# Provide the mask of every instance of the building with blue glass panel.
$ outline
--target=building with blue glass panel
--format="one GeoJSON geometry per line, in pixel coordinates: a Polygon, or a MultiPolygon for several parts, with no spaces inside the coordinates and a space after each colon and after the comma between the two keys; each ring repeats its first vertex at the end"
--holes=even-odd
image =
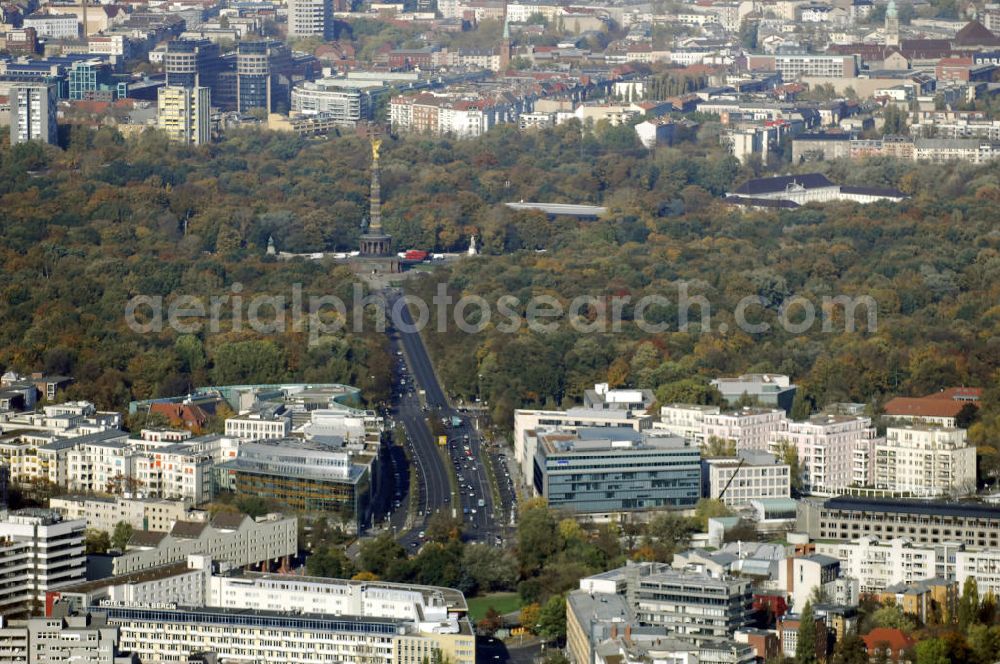
{"type": "Polygon", "coordinates": [[[700,450],[679,437],[621,428],[600,427],[569,430],[556,428],[535,430],[537,440],[533,478],[536,491],[547,499],[550,506],[580,513],[610,513],[658,508],[692,508],[701,497],[700,450]]]}

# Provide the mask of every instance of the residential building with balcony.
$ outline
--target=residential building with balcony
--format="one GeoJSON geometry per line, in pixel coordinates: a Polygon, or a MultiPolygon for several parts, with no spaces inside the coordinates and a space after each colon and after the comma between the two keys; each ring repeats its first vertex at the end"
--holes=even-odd
{"type": "Polygon", "coordinates": [[[816,551],[839,560],[842,574],[858,580],[862,594],[877,594],[896,584],[909,584],[934,577],[937,572],[937,556],[934,546],[914,546],[910,540],[901,537],[882,542],[874,537],[863,537],[851,542],[816,542],[816,551]]]}
{"type": "Polygon", "coordinates": [[[75,496],[69,495],[50,498],[50,509],[58,512],[66,519],[71,520],[84,519],[88,528],[109,532],[113,532],[119,522],[126,522],[136,530],[147,530],[161,532],[169,532],[175,522],[188,519],[191,506],[189,501],[152,498],[137,498],[86,496],[75,496]]]}
{"type": "Polygon", "coordinates": [[[787,422],[786,412],[781,409],[759,408],[746,407],[739,410],[704,414],[701,437],[704,443],[714,438],[734,443],[737,451],[745,450],[768,451],[772,434],[781,430],[787,422]]]}
{"type": "Polygon", "coordinates": [[[874,476],[876,488],[906,493],[918,497],[966,495],[976,490],[976,448],[967,443],[965,429],[910,425],[902,427],[887,428],[885,441],[876,445],[874,476]]]}
{"type": "Polygon", "coordinates": [[[211,142],[211,90],[207,87],[184,88],[180,87],[164,86],[157,90],[157,127],[165,132],[171,140],[188,145],[203,145],[211,142]]]}
{"type": "Polygon", "coordinates": [[[705,442],[704,431],[704,423],[706,416],[720,414],[720,407],[694,404],[670,404],[660,408],[660,420],[652,425],[654,430],[663,431],[680,437],[700,446],[705,442]]]}
{"type": "Polygon", "coordinates": [[[12,512],[0,512],[0,611],[5,617],[37,611],[44,606],[46,593],[83,580],[86,572],[86,558],[84,550],[84,531],[87,523],[82,520],[64,520],[57,512],[41,509],[25,509],[12,512]]]}
{"type": "Polygon", "coordinates": [[[597,645],[602,640],[622,634],[648,634],[675,637],[696,645],[708,644],[730,637],[733,632],[749,624],[752,607],[752,581],[730,576],[714,577],[706,573],[673,569],[666,563],[630,563],[626,566],[581,579],[578,591],[572,592],[567,600],[567,645],[573,661],[590,662],[597,645]]]}
{"type": "Polygon", "coordinates": [[[1000,550],[993,548],[979,548],[957,551],[955,555],[955,578],[959,589],[963,588],[967,579],[971,578],[975,580],[980,598],[994,597],[1000,596],[1000,550]]]}
{"type": "Polygon", "coordinates": [[[716,638],[724,638],[748,624],[752,606],[752,582],[748,579],[734,577],[714,578],[705,575],[673,570],[665,570],[652,574],[630,578],[629,596],[634,597],[636,617],[644,624],[666,627],[670,633],[698,642],[716,638]]]}
{"type": "Polygon", "coordinates": [[[768,447],[772,453],[780,454],[785,446],[793,446],[797,452],[802,474],[802,488],[810,493],[829,494],[841,492],[854,482],[855,451],[858,444],[876,438],[876,430],[872,425],[870,418],[832,415],[817,415],[804,422],[785,421],[780,429],[771,433],[768,447]]]}

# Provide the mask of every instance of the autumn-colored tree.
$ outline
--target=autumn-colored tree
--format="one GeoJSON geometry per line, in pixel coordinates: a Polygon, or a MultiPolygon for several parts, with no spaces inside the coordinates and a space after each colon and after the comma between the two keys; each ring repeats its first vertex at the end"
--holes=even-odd
{"type": "Polygon", "coordinates": [[[530,632],[537,633],[541,614],[541,606],[537,603],[531,603],[521,607],[520,612],[520,625],[530,632]]]}

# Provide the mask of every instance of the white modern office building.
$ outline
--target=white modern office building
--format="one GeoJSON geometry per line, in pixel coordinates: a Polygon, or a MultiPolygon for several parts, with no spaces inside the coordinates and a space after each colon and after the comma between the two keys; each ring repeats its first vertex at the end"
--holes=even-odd
{"type": "Polygon", "coordinates": [[[278,439],[288,437],[292,431],[291,413],[282,408],[264,407],[225,419],[225,435],[244,441],[251,441],[267,439],[278,439]]]}
{"type": "MultiPolygon", "coordinates": [[[[351,125],[371,117],[372,107],[371,94],[363,86],[351,85],[352,81],[342,78],[327,78],[316,81],[302,82],[293,88],[291,94],[291,112],[311,115],[322,115],[345,125],[351,125]]],[[[371,87],[381,87],[373,83],[371,87]]]]}
{"type": "Polygon", "coordinates": [[[514,442],[515,460],[521,465],[522,477],[527,478],[528,484],[532,485],[533,469],[538,443],[535,430],[543,426],[571,430],[583,427],[622,427],[640,431],[651,428],[652,417],[645,414],[640,415],[624,410],[601,410],[582,408],[573,408],[565,411],[521,409],[515,411],[514,424],[514,442]]]}
{"type": "Polygon", "coordinates": [[[725,504],[731,507],[749,505],[752,500],[787,498],[791,495],[791,483],[790,468],[788,464],[780,462],[774,455],[764,452],[745,450],[738,453],[738,457],[705,459],[702,463],[705,483],[705,495],[710,498],[722,499],[725,504]]]}

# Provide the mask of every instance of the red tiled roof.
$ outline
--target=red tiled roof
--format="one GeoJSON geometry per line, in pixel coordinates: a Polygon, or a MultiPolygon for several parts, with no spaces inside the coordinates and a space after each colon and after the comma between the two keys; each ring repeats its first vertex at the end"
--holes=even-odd
{"type": "Polygon", "coordinates": [[[983,25],[980,21],[973,20],[956,33],[953,41],[956,45],[963,46],[978,46],[980,45],[993,46],[1000,44],[1000,39],[983,25]]]}
{"type": "Polygon", "coordinates": [[[895,397],[885,404],[885,415],[904,417],[955,417],[965,404],[963,402],[938,399],[912,398],[905,397],[895,397]]]}
{"type": "Polygon", "coordinates": [[[150,408],[150,413],[158,413],[167,417],[172,425],[197,426],[202,426],[208,421],[209,417],[207,413],[200,407],[196,405],[191,405],[167,403],[153,403],[150,408]]]}
{"type": "Polygon", "coordinates": [[[871,652],[879,646],[887,646],[891,649],[894,660],[902,652],[914,645],[915,641],[900,630],[895,628],[876,628],[862,637],[867,650],[871,652]]]}
{"type": "Polygon", "coordinates": [[[97,114],[105,113],[111,105],[111,102],[90,100],[75,100],[70,102],[71,106],[85,112],[97,114]]]}
{"type": "Polygon", "coordinates": [[[925,396],[924,399],[937,399],[967,401],[979,401],[983,392],[982,388],[970,387],[952,387],[925,396]]]}
{"type": "Polygon", "coordinates": [[[975,405],[981,396],[982,388],[954,387],[919,398],[907,397],[895,397],[885,404],[885,411],[887,415],[903,417],[955,417],[968,402],[975,405]]]}

